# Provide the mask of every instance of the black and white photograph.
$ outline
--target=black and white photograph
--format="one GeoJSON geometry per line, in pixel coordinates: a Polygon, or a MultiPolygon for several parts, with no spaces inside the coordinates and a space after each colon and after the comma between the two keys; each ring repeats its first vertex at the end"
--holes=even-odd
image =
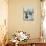
{"type": "Polygon", "coordinates": [[[23,8],[23,19],[29,21],[30,20],[31,22],[34,18],[33,19],[34,14],[33,16],[34,12],[33,8],[23,8]]]}

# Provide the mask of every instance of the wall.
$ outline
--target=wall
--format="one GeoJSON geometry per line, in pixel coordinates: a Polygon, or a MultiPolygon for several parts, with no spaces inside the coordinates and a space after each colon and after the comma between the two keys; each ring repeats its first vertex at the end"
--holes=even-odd
{"type": "Polygon", "coordinates": [[[9,36],[13,34],[14,33],[16,33],[16,31],[21,30],[26,31],[26,32],[31,34],[31,38],[39,38],[40,36],[40,23],[41,19],[40,6],[40,0],[9,0],[9,10],[8,23],[9,21],[8,26],[8,28],[9,32],[8,30],[9,36]],[[23,18],[23,7],[25,7],[26,6],[32,6],[34,9],[34,20],[32,21],[24,21],[23,18]]]}

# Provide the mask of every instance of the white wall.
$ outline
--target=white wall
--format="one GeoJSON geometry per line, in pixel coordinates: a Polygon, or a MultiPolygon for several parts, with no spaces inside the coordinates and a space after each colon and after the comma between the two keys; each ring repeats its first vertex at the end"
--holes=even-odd
{"type": "Polygon", "coordinates": [[[9,11],[8,22],[9,20],[8,26],[9,32],[8,30],[9,36],[13,34],[14,33],[16,33],[16,31],[21,30],[26,31],[26,32],[31,34],[31,38],[39,38],[40,36],[40,23],[41,19],[40,6],[40,0],[9,0],[9,11]],[[34,9],[34,20],[32,21],[24,21],[23,18],[23,7],[27,7],[25,6],[32,6],[34,9]]]}

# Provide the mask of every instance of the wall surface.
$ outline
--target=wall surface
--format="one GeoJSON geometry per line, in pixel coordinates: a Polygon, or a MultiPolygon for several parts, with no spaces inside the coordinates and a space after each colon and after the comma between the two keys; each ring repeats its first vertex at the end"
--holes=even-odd
{"type": "Polygon", "coordinates": [[[31,34],[31,38],[39,38],[40,36],[40,23],[41,19],[39,18],[41,18],[40,7],[40,0],[9,0],[9,10],[8,23],[9,21],[8,26],[8,28],[9,32],[8,30],[9,36],[13,34],[13,33],[17,33],[15,32],[19,30],[22,31],[26,31],[26,32],[31,34]],[[32,21],[24,21],[23,18],[23,8],[25,7],[28,6],[33,7],[34,11],[34,20],[32,21]]]}

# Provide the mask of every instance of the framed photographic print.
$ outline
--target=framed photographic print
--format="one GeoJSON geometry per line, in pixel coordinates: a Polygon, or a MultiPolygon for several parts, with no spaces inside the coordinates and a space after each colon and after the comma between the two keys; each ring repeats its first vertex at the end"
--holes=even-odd
{"type": "Polygon", "coordinates": [[[30,7],[26,8],[28,7],[24,8],[23,9],[23,19],[29,21],[29,20],[31,21],[35,18],[33,16],[34,12],[33,8],[30,7]]]}

